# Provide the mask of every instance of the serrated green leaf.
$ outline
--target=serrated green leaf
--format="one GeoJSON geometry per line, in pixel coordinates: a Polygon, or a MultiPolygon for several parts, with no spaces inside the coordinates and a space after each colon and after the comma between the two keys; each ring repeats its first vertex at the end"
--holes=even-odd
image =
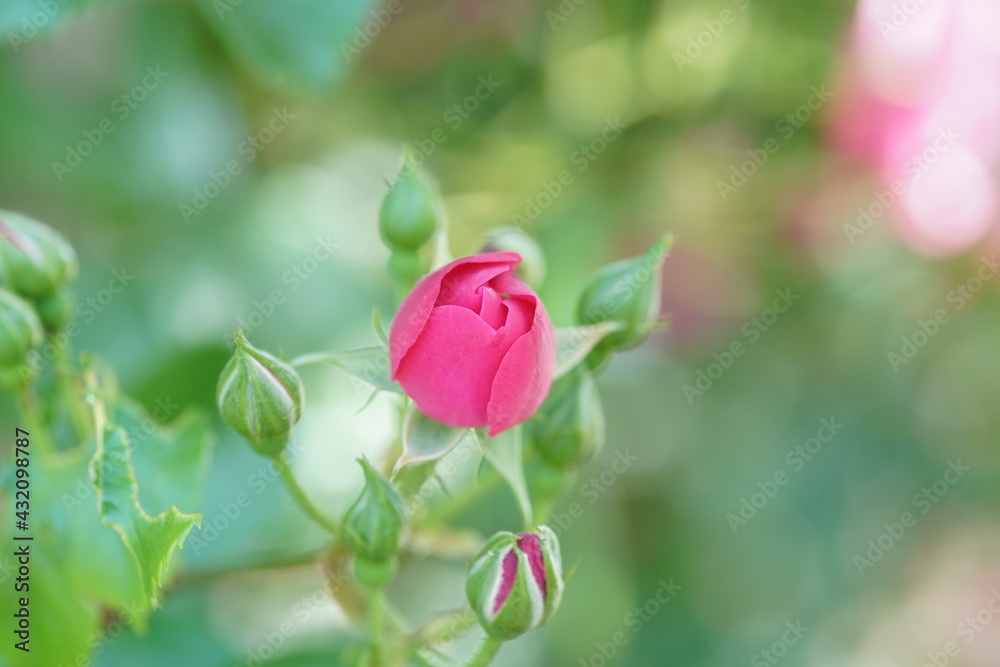
{"type": "Polygon", "coordinates": [[[200,507],[210,467],[214,437],[207,421],[200,412],[186,411],[170,424],[161,423],[173,417],[181,408],[167,397],[158,399],[153,409],[155,416],[151,416],[135,401],[124,397],[115,410],[113,421],[128,434],[132,449],[132,461],[139,484],[140,503],[150,512],[157,513],[165,511],[174,505],[191,509],[200,507]]]}
{"type": "Polygon", "coordinates": [[[470,428],[454,428],[436,421],[419,411],[412,405],[404,420],[402,435],[403,451],[395,466],[394,476],[402,467],[437,460],[451,451],[466,438],[474,436],[470,428]]]}
{"type": "Polygon", "coordinates": [[[491,439],[487,434],[485,429],[476,429],[475,434],[485,457],[507,482],[514,494],[522,514],[526,531],[534,526],[532,504],[524,472],[522,452],[523,446],[522,428],[520,425],[509,429],[491,439]]]}
{"type": "Polygon", "coordinates": [[[139,491],[131,458],[132,449],[126,432],[120,428],[106,428],[98,441],[97,451],[91,462],[92,483],[97,492],[98,510],[101,522],[118,532],[127,549],[132,555],[139,574],[146,601],[155,606],[175,550],[181,547],[189,531],[196,525],[200,526],[201,516],[181,513],[175,506],[155,517],[149,516],[139,502],[139,491]]]}
{"type": "Polygon", "coordinates": [[[559,378],[585,359],[591,350],[607,335],[621,329],[622,325],[613,321],[605,321],[597,324],[573,327],[560,327],[555,330],[557,346],[557,359],[554,377],[559,378]]]}
{"type": "Polygon", "coordinates": [[[313,0],[286,0],[280,3],[269,0],[196,0],[206,20],[235,58],[243,62],[253,74],[264,80],[286,86],[328,89],[340,79],[353,59],[354,37],[352,32],[364,17],[368,6],[367,0],[338,0],[334,2],[317,2],[313,0]]]}

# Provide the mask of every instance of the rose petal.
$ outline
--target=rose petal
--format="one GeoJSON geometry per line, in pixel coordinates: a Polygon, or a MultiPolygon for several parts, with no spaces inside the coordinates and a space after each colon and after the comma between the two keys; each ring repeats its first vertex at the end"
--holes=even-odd
{"type": "Polygon", "coordinates": [[[448,271],[442,280],[440,292],[435,305],[459,305],[478,312],[481,302],[479,288],[488,285],[493,279],[502,274],[510,272],[515,264],[521,258],[515,253],[495,253],[492,255],[513,255],[515,259],[513,263],[509,261],[491,261],[483,263],[460,265],[448,271]]]}
{"type": "Polygon", "coordinates": [[[489,324],[494,330],[499,329],[505,325],[508,315],[508,308],[505,304],[502,296],[490,286],[485,286],[480,288],[482,302],[478,312],[481,318],[489,324]]]}
{"type": "Polygon", "coordinates": [[[546,582],[547,576],[543,552],[541,547],[541,543],[538,536],[532,533],[522,533],[519,538],[517,546],[526,556],[534,579],[541,593],[543,600],[545,599],[547,592],[546,582]]]}
{"type": "Polygon", "coordinates": [[[551,385],[555,366],[556,351],[554,329],[542,303],[537,301],[532,328],[514,342],[500,364],[493,381],[492,391],[487,408],[487,422],[491,437],[529,418],[543,402],[551,385]]]}
{"type": "MultiPolygon", "coordinates": [[[[522,259],[516,252],[498,252],[478,255],[458,259],[435,272],[421,279],[403,302],[390,330],[389,343],[392,371],[391,378],[396,379],[400,364],[423,330],[433,308],[442,294],[442,281],[453,270],[464,265],[497,264],[512,266],[522,259]]],[[[449,290],[457,290],[457,285],[449,283],[449,290]]],[[[473,294],[477,285],[472,285],[469,289],[473,294]]]]}
{"type": "Polygon", "coordinates": [[[503,329],[506,334],[513,337],[511,343],[529,330],[533,322],[538,300],[534,297],[514,297],[503,301],[505,309],[505,315],[503,329]]]}
{"type": "Polygon", "coordinates": [[[396,377],[406,392],[416,403],[420,410],[432,418],[454,427],[475,427],[487,424],[487,406],[490,400],[494,378],[509,344],[474,312],[460,306],[446,305],[433,308],[419,338],[397,368],[396,377]]]}
{"type": "Polygon", "coordinates": [[[516,580],[518,560],[516,551],[512,548],[505,555],[502,562],[501,579],[496,598],[494,601],[492,612],[496,614],[510,595],[516,580]]]}
{"type": "MultiPolygon", "coordinates": [[[[517,296],[525,296],[533,299],[537,299],[536,293],[527,285],[516,277],[512,271],[498,275],[490,282],[491,286],[499,292],[517,296]]],[[[520,261],[520,255],[517,260],[520,261]]]]}

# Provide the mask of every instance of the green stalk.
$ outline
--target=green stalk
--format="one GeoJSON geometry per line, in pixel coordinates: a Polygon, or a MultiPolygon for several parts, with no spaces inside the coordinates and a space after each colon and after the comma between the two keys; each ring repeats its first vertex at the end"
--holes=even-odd
{"type": "Polygon", "coordinates": [[[273,458],[283,482],[296,503],[305,514],[335,537],[339,536],[339,526],[327,517],[313,504],[295,478],[292,468],[283,454],[273,458]]]}
{"type": "Polygon", "coordinates": [[[73,355],[70,341],[64,346],[59,346],[51,335],[49,339],[56,351],[55,355],[55,373],[60,390],[75,433],[79,441],[85,440],[89,435],[90,425],[86,407],[80,402],[74,383],[73,355]]]}
{"type": "Polygon", "coordinates": [[[503,642],[491,636],[487,636],[485,640],[478,651],[467,664],[466,667],[484,667],[490,663],[497,654],[503,642]]]}
{"type": "Polygon", "coordinates": [[[36,445],[44,454],[54,454],[54,446],[48,431],[43,412],[37,396],[29,385],[25,385],[16,393],[18,409],[26,420],[32,443],[36,445]]]}
{"type": "Polygon", "coordinates": [[[369,637],[371,652],[371,667],[384,667],[384,653],[382,645],[382,635],[383,617],[384,611],[382,590],[379,588],[373,588],[369,590],[369,606],[368,610],[369,632],[369,637]]]}

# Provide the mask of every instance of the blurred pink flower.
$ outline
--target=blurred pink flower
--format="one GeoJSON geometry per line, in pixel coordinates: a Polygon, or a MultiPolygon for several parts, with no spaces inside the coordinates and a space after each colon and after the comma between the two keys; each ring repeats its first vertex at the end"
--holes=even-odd
{"type": "Polygon", "coordinates": [[[846,67],[839,86],[840,99],[834,116],[833,139],[837,149],[861,158],[876,170],[891,201],[886,207],[898,233],[909,245],[926,254],[943,255],[958,252],[983,238],[998,216],[998,183],[991,171],[1000,161],[1000,42],[994,34],[1000,23],[1000,3],[983,0],[860,0],[847,48],[846,67]]]}

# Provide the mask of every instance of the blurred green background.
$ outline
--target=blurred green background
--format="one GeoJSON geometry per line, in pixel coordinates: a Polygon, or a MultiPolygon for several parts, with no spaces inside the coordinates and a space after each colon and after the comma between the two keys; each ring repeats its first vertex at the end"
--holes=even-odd
{"type": "MultiPolygon", "coordinates": [[[[144,636],[127,629],[99,644],[96,666],[231,667],[262,657],[285,667],[337,664],[329,656],[349,639],[342,616],[322,594],[318,569],[296,564],[320,548],[324,537],[299,514],[241,441],[215,418],[214,389],[232,331],[243,325],[257,346],[289,354],[372,345],[371,308],[391,313],[395,303],[375,220],[402,141],[413,142],[444,191],[454,254],[476,253],[490,229],[519,222],[539,240],[549,261],[542,296],[557,325],[570,325],[579,287],[600,265],[640,252],[666,231],[678,239],[664,272],[664,311],[672,326],[616,361],[599,380],[608,419],[608,444],[555,511],[567,565],[578,564],[559,612],[545,629],[504,647],[498,666],[918,666],[953,641],[960,651],[940,664],[995,667],[1000,650],[1000,620],[983,611],[1000,585],[996,379],[1000,306],[992,272],[969,299],[955,294],[983,265],[982,252],[933,263],[911,253],[878,224],[852,244],[842,229],[874,186],[862,172],[825,149],[823,106],[795,126],[779,124],[823,85],[833,88],[852,2],[573,0],[550,2],[294,0],[87,1],[3,0],[0,20],[0,203],[61,229],[81,254],[80,297],[95,299],[74,346],[97,351],[120,373],[122,388],[146,405],[198,406],[215,419],[220,433],[203,507],[207,527],[181,553],[181,571],[144,636]],[[740,188],[721,197],[718,183],[773,138],[778,146],[740,188]],[[218,519],[241,492],[254,501],[232,522],[218,519]],[[120,295],[101,300],[116,271],[132,277],[120,295]],[[917,332],[942,307],[950,317],[929,336],[917,332]],[[934,487],[958,461],[968,472],[934,487]],[[904,512],[913,513],[916,525],[896,530],[904,512]]],[[[311,368],[305,373],[309,402],[298,436],[297,470],[319,504],[339,513],[361,487],[355,456],[381,454],[393,429],[393,406],[383,398],[358,415],[365,396],[335,369],[311,368]]],[[[463,601],[464,562],[414,558],[389,595],[413,620],[463,601]]],[[[500,489],[458,519],[484,533],[516,526],[516,506],[500,489]]],[[[3,396],[3,423],[14,423],[13,403],[3,396]]]]}

